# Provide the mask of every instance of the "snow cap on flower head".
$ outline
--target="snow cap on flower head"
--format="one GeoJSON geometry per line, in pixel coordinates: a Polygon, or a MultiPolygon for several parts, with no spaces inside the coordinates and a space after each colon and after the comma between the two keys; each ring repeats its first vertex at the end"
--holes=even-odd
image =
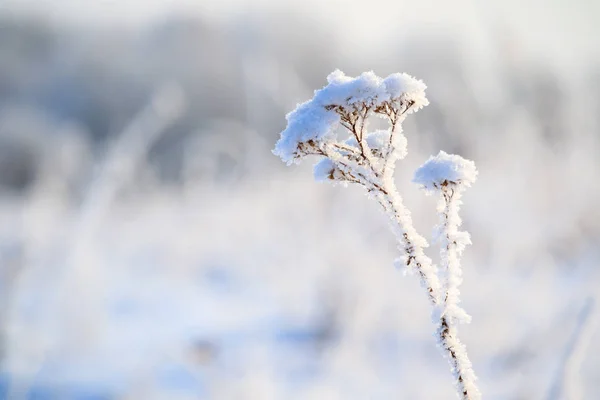
{"type": "Polygon", "coordinates": [[[451,185],[455,187],[470,187],[475,181],[478,173],[473,161],[467,160],[457,155],[449,154],[441,150],[437,156],[432,156],[420,167],[416,171],[412,182],[419,184],[426,192],[433,192],[440,189],[445,186],[451,185]]]}
{"type": "Polygon", "coordinates": [[[425,94],[426,85],[421,81],[403,73],[392,74],[385,78],[379,77],[371,71],[363,73],[356,77],[347,76],[341,70],[336,70],[327,77],[328,83],[324,88],[315,91],[314,96],[311,100],[298,105],[296,109],[287,115],[287,125],[275,147],[273,153],[289,164],[299,161],[307,155],[314,154],[319,154],[319,145],[326,141],[337,141],[336,128],[340,122],[339,109],[354,113],[357,106],[364,105],[374,109],[385,103],[389,103],[409,105],[406,109],[406,114],[412,113],[429,104],[425,94]]]}

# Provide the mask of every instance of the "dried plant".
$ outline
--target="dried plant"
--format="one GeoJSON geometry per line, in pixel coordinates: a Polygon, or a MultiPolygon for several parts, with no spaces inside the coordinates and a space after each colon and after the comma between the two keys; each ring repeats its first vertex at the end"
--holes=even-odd
{"type": "Polygon", "coordinates": [[[300,105],[287,116],[288,123],[273,152],[288,164],[297,163],[312,154],[322,159],[315,165],[314,172],[316,180],[343,184],[354,183],[363,187],[369,196],[379,202],[390,219],[391,227],[397,238],[402,254],[397,263],[418,275],[433,308],[433,315],[439,347],[450,363],[460,399],[481,399],[474,373],[464,345],[458,338],[457,323],[469,321],[469,317],[459,306],[459,285],[462,279],[460,256],[465,246],[470,243],[469,234],[458,230],[461,223],[458,213],[462,192],[475,181],[477,173],[474,163],[457,156],[444,153],[430,159],[416,171],[414,182],[418,184],[429,194],[437,193],[441,196],[438,208],[440,223],[437,230],[441,254],[441,272],[423,250],[429,244],[414,228],[410,211],[406,208],[394,182],[395,163],[406,156],[408,142],[402,132],[402,123],[407,116],[428,105],[424,83],[406,74],[393,74],[383,79],[368,71],[353,79],[337,70],[328,76],[328,85],[317,91],[312,99],[300,105]],[[368,121],[375,117],[383,118],[390,124],[387,130],[368,131],[368,121]]]}

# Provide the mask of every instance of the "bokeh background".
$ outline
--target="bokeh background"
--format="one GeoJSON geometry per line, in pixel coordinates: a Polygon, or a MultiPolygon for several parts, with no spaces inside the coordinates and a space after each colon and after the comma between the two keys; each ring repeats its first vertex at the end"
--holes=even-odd
{"type": "Polygon", "coordinates": [[[405,121],[410,155],[397,168],[397,183],[421,232],[428,237],[436,220],[434,199],[425,197],[410,181],[415,168],[441,149],[475,160],[481,175],[464,197],[463,217],[474,242],[464,257],[463,303],[474,322],[460,327],[486,399],[600,399],[600,331],[597,327],[600,284],[600,2],[589,0],[402,1],[84,0],[3,0],[0,9],[0,399],[252,399],[449,399],[454,397],[448,366],[435,347],[429,304],[415,276],[404,276],[392,266],[398,252],[382,212],[357,189],[313,183],[310,163],[287,168],[269,152],[285,124],[285,114],[325,84],[325,76],[338,67],[352,76],[371,69],[381,76],[403,71],[426,81],[431,105],[405,121]]]}

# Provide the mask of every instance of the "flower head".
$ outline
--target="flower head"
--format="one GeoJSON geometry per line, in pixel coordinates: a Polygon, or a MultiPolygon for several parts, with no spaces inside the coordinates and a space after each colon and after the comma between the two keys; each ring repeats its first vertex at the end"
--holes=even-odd
{"type": "Polygon", "coordinates": [[[449,154],[441,150],[437,156],[432,156],[420,167],[416,171],[412,182],[419,184],[425,191],[431,193],[448,186],[456,188],[470,187],[475,181],[478,173],[473,161],[467,160],[457,155],[449,154]]]}
{"type": "MultiPolygon", "coordinates": [[[[287,126],[272,152],[288,164],[299,161],[307,155],[319,153],[320,146],[325,142],[337,142],[336,129],[340,125],[356,131],[360,125],[361,135],[367,119],[374,113],[397,120],[401,114],[408,114],[416,111],[428,104],[425,94],[425,83],[406,74],[393,74],[384,79],[369,70],[356,77],[346,76],[342,71],[336,70],[327,77],[328,85],[316,91],[312,99],[304,103],[298,105],[296,109],[287,115],[287,126]]],[[[401,146],[400,153],[406,153],[401,139],[397,144],[401,146]]],[[[379,139],[385,135],[379,133],[377,137],[373,136],[370,140],[379,139]]]]}

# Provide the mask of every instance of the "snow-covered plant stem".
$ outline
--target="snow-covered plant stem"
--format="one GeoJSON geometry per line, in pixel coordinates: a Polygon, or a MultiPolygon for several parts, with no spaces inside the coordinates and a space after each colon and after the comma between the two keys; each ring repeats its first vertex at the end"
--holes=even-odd
{"type": "Polygon", "coordinates": [[[462,222],[458,212],[461,204],[460,199],[465,188],[471,185],[477,174],[474,163],[455,155],[449,155],[442,151],[436,157],[432,157],[416,171],[414,181],[419,184],[429,194],[435,193],[439,194],[438,211],[440,222],[437,227],[435,236],[440,245],[440,252],[441,276],[445,277],[439,306],[440,320],[437,332],[440,346],[446,351],[456,382],[459,393],[466,399],[479,398],[480,394],[475,384],[475,376],[464,345],[458,340],[457,322],[470,322],[470,317],[459,305],[460,300],[458,287],[462,281],[462,269],[460,265],[460,257],[466,245],[471,243],[469,234],[458,230],[462,222]]]}
{"type": "Polygon", "coordinates": [[[438,334],[443,348],[448,352],[450,361],[459,390],[463,392],[464,398],[469,398],[468,393],[476,393],[477,389],[473,384],[475,377],[465,347],[458,338],[456,322],[462,320],[468,322],[471,318],[458,306],[459,298],[459,292],[458,287],[462,281],[462,272],[459,260],[459,255],[465,242],[461,242],[461,236],[462,232],[458,232],[456,228],[460,225],[460,219],[457,214],[460,191],[449,189],[447,185],[442,187],[442,199],[443,205],[440,242],[441,254],[441,267],[446,276],[446,284],[444,296],[442,300],[443,308],[438,334]]]}
{"type": "Polygon", "coordinates": [[[393,74],[382,80],[370,71],[355,78],[348,77],[338,70],[328,76],[329,85],[315,92],[313,99],[300,105],[287,116],[288,126],[282,133],[274,152],[289,164],[300,161],[308,155],[322,156],[322,160],[315,165],[314,173],[317,180],[343,184],[356,183],[365,188],[369,196],[379,202],[390,219],[390,225],[397,238],[402,255],[397,262],[409,271],[417,273],[432,305],[437,339],[440,348],[449,361],[454,377],[459,397],[464,400],[474,400],[482,398],[475,382],[476,378],[464,346],[457,337],[456,322],[469,319],[459,307],[458,286],[461,281],[460,254],[469,240],[468,234],[457,231],[461,223],[458,213],[461,192],[474,181],[477,173],[472,162],[443,152],[431,158],[416,172],[414,181],[430,193],[441,192],[439,237],[441,244],[442,273],[423,251],[429,244],[414,228],[411,216],[395,186],[393,175],[396,162],[406,156],[406,138],[402,133],[401,125],[405,117],[428,104],[424,91],[426,87],[422,82],[404,74],[393,74]],[[367,132],[370,117],[380,117],[389,121],[389,129],[367,132]],[[350,137],[343,141],[337,140],[337,127],[343,127],[350,137]]]}
{"type": "Polygon", "coordinates": [[[447,199],[442,213],[445,222],[441,225],[445,241],[442,245],[442,269],[446,271],[446,283],[445,287],[441,284],[437,269],[430,259],[424,252],[423,247],[427,245],[424,239],[414,229],[410,213],[403,204],[402,199],[392,182],[384,187],[385,192],[380,192],[378,199],[390,217],[392,228],[405,255],[401,260],[406,266],[414,268],[420,277],[422,287],[426,289],[433,308],[433,315],[434,323],[438,326],[436,333],[438,344],[450,364],[454,377],[457,391],[462,399],[479,399],[481,396],[475,382],[476,378],[464,344],[459,340],[456,325],[457,320],[468,320],[469,316],[456,306],[459,300],[458,286],[461,280],[461,269],[458,263],[459,239],[455,236],[456,227],[461,224],[457,214],[453,215],[449,210],[458,211],[458,198],[453,196],[449,191],[443,194],[442,199],[447,199]]]}

